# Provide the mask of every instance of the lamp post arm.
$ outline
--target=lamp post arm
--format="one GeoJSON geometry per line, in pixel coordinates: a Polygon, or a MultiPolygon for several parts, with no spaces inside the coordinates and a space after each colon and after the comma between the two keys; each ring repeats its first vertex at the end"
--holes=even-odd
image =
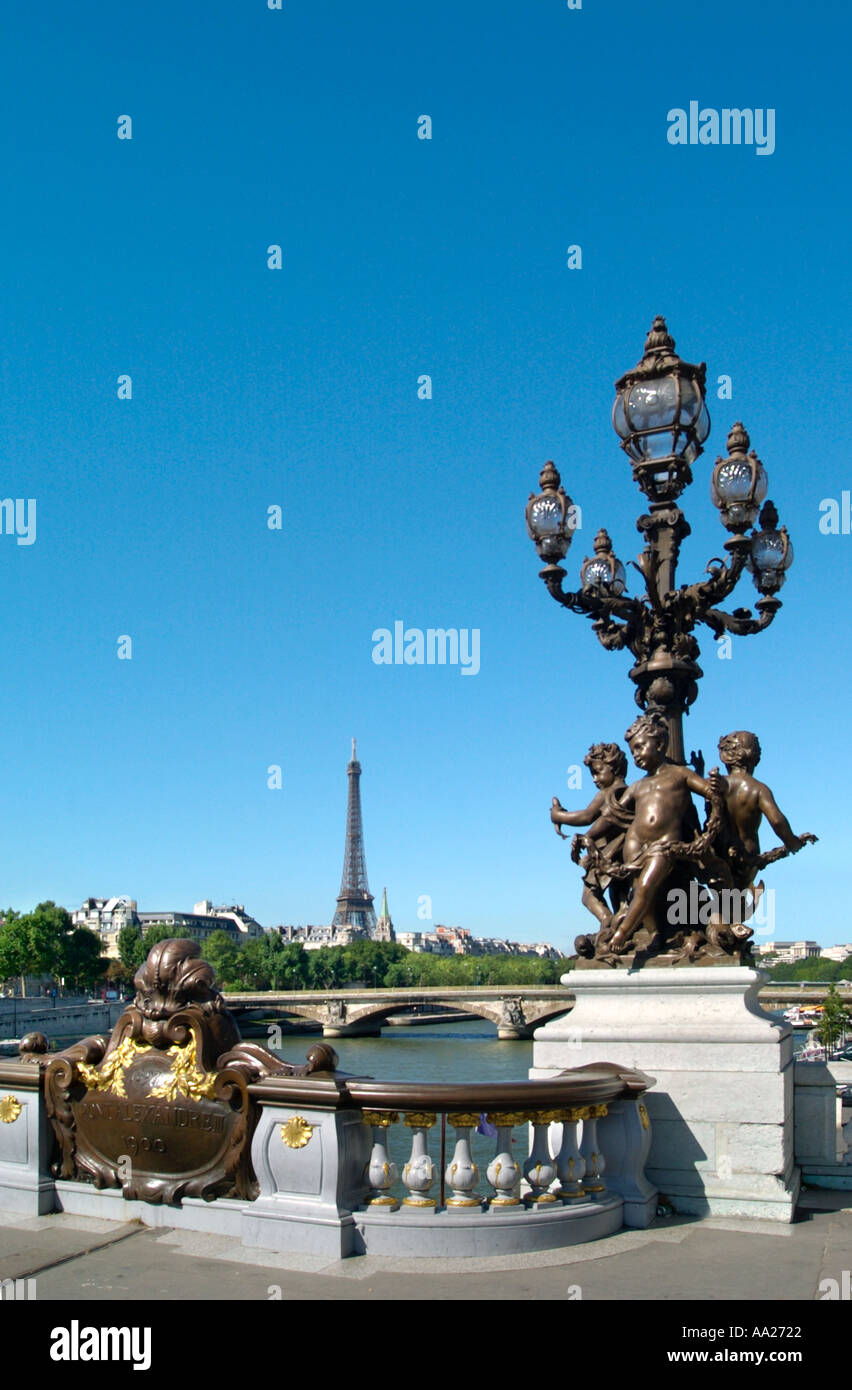
{"type": "Polygon", "coordinates": [[[706,569],[709,578],[692,585],[685,586],[678,592],[685,609],[693,611],[699,619],[702,611],[708,607],[723,600],[733,591],[743,572],[749,552],[749,543],[746,538],[738,537],[725,546],[731,550],[731,559],[727,563],[717,557],[710,561],[706,569]]]}
{"type": "Polygon", "coordinates": [[[645,634],[649,624],[649,610],[639,598],[591,590],[565,591],[563,587],[566,571],[557,565],[549,565],[539,574],[552,597],[564,607],[593,620],[593,629],[602,645],[608,650],[617,650],[628,647],[637,657],[645,653],[645,634]]]}
{"type": "Polygon", "coordinates": [[[764,630],[770,625],[781,605],[781,601],[771,596],[767,596],[758,600],[755,606],[760,617],[754,618],[748,608],[737,608],[730,614],[719,609],[711,608],[699,616],[698,620],[704,622],[713,632],[717,638],[728,632],[738,636],[751,635],[764,630]]]}

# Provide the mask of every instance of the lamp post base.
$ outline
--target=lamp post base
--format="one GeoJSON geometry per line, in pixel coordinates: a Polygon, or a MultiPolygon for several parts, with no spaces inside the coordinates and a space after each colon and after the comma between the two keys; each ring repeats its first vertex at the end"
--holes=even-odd
{"type": "Polygon", "coordinates": [[[801,1182],[793,1151],[793,1029],[761,1010],[757,995],[764,976],[754,970],[730,966],[713,968],[574,971],[562,978],[575,994],[575,1010],[536,1031],[531,1077],[543,1078],[562,1070],[604,1060],[638,1069],[657,1078],[644,1100],[652,1123],[652,1142],[646,1169],[647,1177],[678,1212],[710,1216],[741,1216],[790,1222],[801,1182]]]}

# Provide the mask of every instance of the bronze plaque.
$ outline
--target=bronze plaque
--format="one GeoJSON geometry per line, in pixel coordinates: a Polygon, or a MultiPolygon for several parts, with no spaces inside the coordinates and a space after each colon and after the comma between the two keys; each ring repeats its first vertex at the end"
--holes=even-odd
{"type": "Polygon", "coordinates": [[[175,938],[157,943],[136,975],[137,996],[118,1021],[110,1037],[93,1035],[52,1058],[45,1070],[45,1102],[61,1152],[53,1170],[62,1178],[87,1180],[99,1187],[121,1187],[125,1198],[178,1205],[183,1195],[211,1200],[219,1196],[254,1197],[257,1185],[250,1165],[250,1143],[258,1112],[248,1093],[248,1085],[269,1075],[308,1075],[336,1067],[336,1053],[324,1044],[312,1047],[305,1066],[293,1067],[255,1043],[244,1043],[195,941],[175,938]]]}
{"type": "Polygon", "coordinates": [[[170,1202],[183,1195],[213,1196],[216,1188],[228,1187],[227,1168],[240,1120],[239,1093],[237,1110],[223,1098],[215,1098],[216,1083],[224,1080],[221,1073],[199,1084],[214,1093],[193,1095],[188,1085],[176,1085],[170,1054],[150,1049],[139,1053],[123,1073],[120,1088],[125,1094],[91,1088],[70,1104],[76,1127],[78,1164],[90,1170],[96,1182],[113,1171],[127,1198],[170,1202]]]}

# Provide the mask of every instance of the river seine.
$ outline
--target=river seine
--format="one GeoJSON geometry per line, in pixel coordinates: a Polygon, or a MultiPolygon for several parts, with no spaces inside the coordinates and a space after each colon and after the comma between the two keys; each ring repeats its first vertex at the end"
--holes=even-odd
{"type": "MultiPolygon", "coordinates": [[[[464,1083],[526,1079],[532,1063],[532,1040],[499,1041],[495,1025],[485,1021],[472,1020],[468,1022],[386,1028],[380,1038],[339,1038],[328,1040],[338,1053],[340,1070],[352,1074],[371,1076],[378,1080],[464,1083]]],[[[290,1060],[299,1060],[293,1039],[286,1037],[280,1050],[290,1060]]]]}
{"type": "MultiPolygon", "coordinates": [[[[532,1063],[533,1040],[499,1041],[494,1023],[473,1020],[443,1024],[386,1028],[380,1038],[340,1038],[328,1040],[338,1053],[340,1071],[387,1081],[418,1081],[434,1083],[461,1083],[526,1080],[532,1063]]],[[[456,1134],[449,1124],[443,1129],[440,1117],[428,1134],[429,1148],[439,1175],[452,1158],[456,1134]]],[[[400,1173],[411,1152],[411,1134],[401,1123],[393,1125],[388,1132],[388,1151],[400,1173]]],[[[471,1151],[482,1175],[495,1154],[495,1138],[475,1133],[471,1137],[471,1151]]],[[[313,1039],[305,1037],[285,1037],[278,1052],[288,1060],[298,1062],[313,1039]]],[[[513,1152],[521,1165],[528,1154],[526,1126],[522,1126],[514,1131],[513,1152]]],[[[399,1199],[405,1196],[405,1188],[398,1180],[390,1190],[399,1199]]],[[[440,1199],[440,1181],[437,1177],[433,1195],[440,1199]]]]}

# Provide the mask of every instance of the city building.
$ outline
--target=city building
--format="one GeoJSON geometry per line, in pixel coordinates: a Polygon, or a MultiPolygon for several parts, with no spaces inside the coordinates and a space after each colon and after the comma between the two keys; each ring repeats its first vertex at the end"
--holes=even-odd
{"type": "Polygon", "coordinates": [[[89,898],[77,909],[70,914],[73,926],[87,928],[101,937],[108,958],[118,958],[117,938],[122,928],[131,924],[143,932],[153,924],[164,924],[175,928],[175,935],[203,941],[214,931],[225,931],[238,945],[247,939],[263,935],[263,928],[245,910],[244,906],[216,907],[208,901],[196,903],[192,914],[173,911],[139,912],[137,900],[122,896],[107,899],[89,898]]]}
{"type": "Polygon", "coordinates": [[[301,944],[305,950],[313,950],[325,947],[342,947],[350,945],[355,941],[370,939],[368,933],[363,928],[347,925],[309,925],[304,926],[280,925],[268,929],[279,934],[285,942],[301,944]]]}
{"type": "Polygon", "coordinates": [[[757,945],[757,954],[762,957],[771,956],[775,958],[775,963],[792,963],[796,961],[820,956],[822,949],[817,941],[807,940],[787,941],[763,942],[757,945]]]}
{"type": "Polygon", "coordinates": [[[117,937],[122,928],[128,925],[138,925],[137,908],[137,901],[125,896],[117,896],[106,899],[90,898],[84,901],[81,907],[70,913],[72,924],[75,928],[87,928],[100,937],[105,948],[105,954],[110,958],[118,958],[117,937]]]}
{"type": "Polygon", "coordinates": [[[208,900],[204,900],[194,905],[193,914],[205,917],[213,917],[231,921],[238,932],[248,939],[262,937],[265,929],[246,911],[244,905],[215,906],[208,900]]]}
{"type": "Polygon", "coordinates": [[[455,926],[436,925],[434,932],[396,932],[396,941],[410,951],[448,956],[458,954],[478,956],[503,954],[515,956],[535,955],[540,958],[558,960],[564,954],[548,943],[520,943],[497,938],[475,938],[470,930],[455,926]]]}
{"type": "Polygon", "coordinates": [[[820,954],[821,958],[830,960],[836,962],[842,962],[852,955],[852,944],[847,944],[843,945],[838,945],[821,949],[820,954]]]}

